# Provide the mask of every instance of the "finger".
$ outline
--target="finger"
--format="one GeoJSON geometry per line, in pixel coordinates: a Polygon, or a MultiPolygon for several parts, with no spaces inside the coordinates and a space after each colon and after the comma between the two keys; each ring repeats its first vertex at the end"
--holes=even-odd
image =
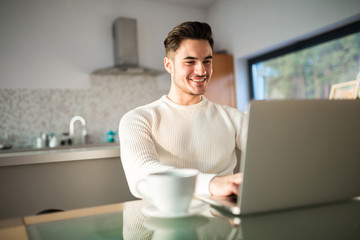
{"type": "Polygon", "coordinates": [[[231,184],[231,190],[232,194],[238,195],[236,194],[238,194],[239,185],[237,184],[231,184]]]}
{"type": "Polygon", "coordinates": [[[236,173],[238,174],[234,174],[232,178],[232,182],[236,183],[237,184],[241,184],[243,180],[243,174],[241,173],[236,173]]]}

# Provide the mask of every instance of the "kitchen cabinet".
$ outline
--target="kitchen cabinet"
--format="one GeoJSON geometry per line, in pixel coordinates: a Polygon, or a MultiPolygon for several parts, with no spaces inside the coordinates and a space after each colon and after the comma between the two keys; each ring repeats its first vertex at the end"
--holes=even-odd
{"type": "Polygon", "coordinates": [[[120,158],[119,145],[115,146],[110,146],[87,148],[61,149],[54,150],[34,151],[3,154],[0,155],[0,187],[1,191],[0,206],[0,219],[17,217],[27,215],[33,215],[45,209],[56,208],[66,210],[81,208],[127,201],[135,199],[130,192],[120,158]]]}
{"type": "Polygon", "coordinates": [[[214,102],[217,103],[230,106],[236,108],[236,93],[235,84],[234,69],[234,65],[233,56],[229,54],[213,54],[213,74],[212,79],[205,94],[204,93],[205,97],[214,102]]]}

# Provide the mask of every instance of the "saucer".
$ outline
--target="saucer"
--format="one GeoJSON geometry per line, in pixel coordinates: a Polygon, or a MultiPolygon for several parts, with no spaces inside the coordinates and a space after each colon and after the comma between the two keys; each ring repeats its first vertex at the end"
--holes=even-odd
{"type": "Polygon", "coordinates": [[[195,215],[205,210],[208,206],[208,205],[198,200],[192,200],[189,208],[186,212],[176,213],[170,213],[160,212],[156,207],[152,205],[148,205],[142,208],[141,211],[146,215],[151,217],[164,218],[176,218],[187,217],[195,215]]]}

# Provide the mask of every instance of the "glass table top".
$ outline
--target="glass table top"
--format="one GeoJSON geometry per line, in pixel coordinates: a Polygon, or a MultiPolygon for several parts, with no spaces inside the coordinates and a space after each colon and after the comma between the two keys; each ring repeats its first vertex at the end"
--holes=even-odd
{"type": "Polygon", "coordinates": [[[198,214],[179,218],[157,218],[146,216],[142,210],[146,204],[142,201],[135,201],[125,205],[124,211],[116,211],[84,217],[27,225],[27,230],[30,240],[43,240],[47,239],[54,240],[62,239],[83,240],[122,239],[205,239],[265,239],[269,240],[274,239],[318,239],[360,239],[360,200],[352,200],[344,202],[313,207],[246,216],[234,216],[213,208],[208,207],[198,214]]]}

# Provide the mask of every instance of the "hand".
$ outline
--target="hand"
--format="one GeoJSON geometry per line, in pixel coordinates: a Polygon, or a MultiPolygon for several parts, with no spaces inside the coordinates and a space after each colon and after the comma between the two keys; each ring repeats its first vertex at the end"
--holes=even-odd
{"type": "Polygon", "coordinates": [[[241,173],[236,173],[236,174],[224,176],[217,176],[213,178],[210,182],[209,186],[209,190],[212,195],[221,196],[228,196],[232,194],[238,194],[238,190],[239,186],[242,182],[243,178],[243,174],[241,173]]]}

